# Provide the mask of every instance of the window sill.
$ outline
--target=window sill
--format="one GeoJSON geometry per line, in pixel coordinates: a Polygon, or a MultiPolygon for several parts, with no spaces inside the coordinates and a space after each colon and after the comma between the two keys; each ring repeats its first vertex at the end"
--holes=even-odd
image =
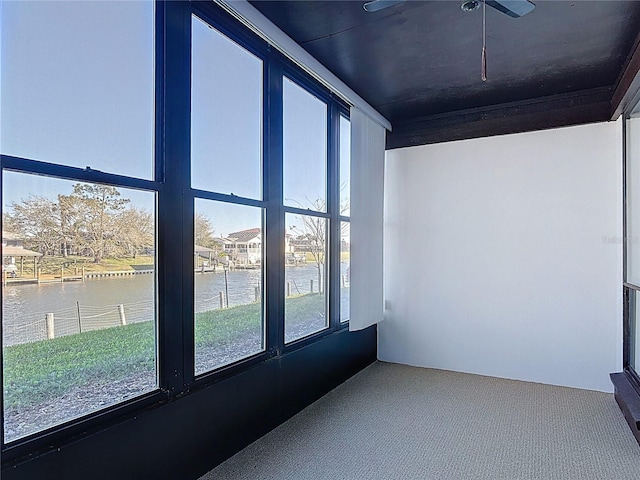
{"type": "Polygon", "coordinates": [[[630,381],[626,372],[621,372],[609,374],[614,387],[614,396],[631,430],[640,445],[640,396],[630,381]]]}

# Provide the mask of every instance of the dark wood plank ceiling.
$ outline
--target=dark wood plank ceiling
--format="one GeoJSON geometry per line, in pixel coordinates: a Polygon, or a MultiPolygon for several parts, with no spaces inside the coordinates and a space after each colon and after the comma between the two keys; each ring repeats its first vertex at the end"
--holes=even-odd
{"type": "Polygon", "coordinates": [[[536,1],[536,9],[525,17],[514,19],[487,7],[488,81],[481,81],[482,11],[466,13],[460,9],[461,1],[411,1],[374,13],[364,12],[363,1],[252,1],[253,5],[390,120],[395,130],[388,137],[388,148],[605,120],[610,117],[612,95],[626,62],[636,45],[640,26],[640,1],[536,1]]]}

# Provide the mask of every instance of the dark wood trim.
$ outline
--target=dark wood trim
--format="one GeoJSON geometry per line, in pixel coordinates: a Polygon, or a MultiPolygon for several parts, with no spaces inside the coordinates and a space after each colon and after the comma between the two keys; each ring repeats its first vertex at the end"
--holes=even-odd
{"type": "Polygon", "coordinates": [[[612,91],[608,86],[600,88],[496,105],[417,118],[407,121],[394,121],[394,130],[388,133],[386,148],[391,149],[443,142],[539,130],[610,120],[610,106],[612,91]]]}
{"type": "Polygon", "coordinates": [[[108,480],[116,478],[165,478],[196,479],[249,444],[265,434],[376,360],[377,331],[374,326],[360,332],[338,331],[302,348],[263,362],[236,375],[140,413],[79,440],[51,448],[48,453],[3,464],[1,475],[4,480],[50,478],[108,480]]]}
{"type": "Polygon", "coordinates": [[[615,85],[611,103],[611,112],[610,119],[615,120],[634,103],[634,100],[640,90],[640,32],[634,41],[634,45],[615,85]]]}
{"type": "Polygon", "coordinates": [[[620,407],[631,430],[640,445],[640,396],[627,377],[626,373],[621,372],[609,374],[614,387],[614,395],[617,402],[620,407]]]}

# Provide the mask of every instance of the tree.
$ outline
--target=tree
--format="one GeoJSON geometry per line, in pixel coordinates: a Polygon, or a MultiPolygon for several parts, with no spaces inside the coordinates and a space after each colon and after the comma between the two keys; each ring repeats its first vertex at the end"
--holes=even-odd
{"type": "MultiPolygon", "coordinates": [[[[308,215],[301,215],[297,217],[302,224],[301,230],[294,226],[293,228],[301,231],[296,240],[303,241],[306,245],[308,253],[311,255],[317,269],[319,289],[322,289],[322,275],[326,261],[327,243],[327,230],[326,232],[327,221],[325,218],[308,215]]],[[[326,204],[324,200],[318,199],[314,201],[308,201],[308,207],[304,207],[299,204],[300,208],[305,208],[316,211],[325,211],[326,204]]],[[[340,215],[344,214],[349,208],[349,203],[346,198],[340,206],[340,215]]],[[[349,227],[349,223],[341,223],[341,237],[348,232],[349,227]]]]}
{"type": "Polygon", "coordinates": [[[27,247],[40,252],[43,256],[56,254],[59,248],[61,236],[60,221],[60,209],[56,203],[42,196],[32,195],[18,203],[14,202],[10,205],[11,212],[3,215],[3,224],[24,239],[27,247]]]}
{"type": "Polygon", "coordinates": [[[321,294],[322,292],[322,276],[326,259],[326,228],[327,220],[321,217],[305,216],[300,217],[303,224],[303,233],[302,238],[307,244],[308,250],[312,257],[317,269],[318,281],[318,287],[321,294]]]}
{"type": "Polygon", "coordinates": [[[28,247],[38,251],[44,255],[53,255],[60,254],[65,257],[73,253],[90,256],[98,264],[105,256],[133,256],[152,248],[155,243],[155,222],[153,214],[134,206],[128,206],[131,200],[121,197],[120,192],[114,187],[96,184],[75,184],[70,195],[59,194],[56,201],[41,196],[31,195],[28,199],[12,203],[9,211],[3,214],[3,228],[9,229],[24,238],[28,247]]]}
{"type": "Polygon", "coordinates": [[[153,215],[145,210],[133,206],[120,212],[114,220],[115,230],[115,249],[114,254],[122,256],[132,256],[134,259],[140,253],[153,248],[155,243],[155,228],[153,215]]]}
{"type": "Polygon", "coordinates": [[[73,188],[73,192],[70,196],[78,207],[78,219],[82,222],[79,229],[80,235],[77,240],[81,249],[89,252],[93,259],[94,263],[100,263],[102,259],[116,249],[118,239],[115,233],[117,229],[117,217],[129,202],[129,199],[120,198],[121,194],[115,187],[98,184],[76,184],[73,188]]]}
{"type": "Polygon", "coordinates": [[[196,245],[208,248],[216,249],[217,245],[214,239],[214,229],[211,221],[203,212],[197,212],[195,216],[195,243],[196,245]]]}
{"type": "MultiPolygon", "coordinates": [[[[327,221],[325,218],[306,215],[301,215],[297,217],[301,222],[303,226],[299,229],[293,226],[293,228],[301,231],[296,240],[303,241],[306,245],[306,249],[311,256],[317,269],[319,291],[322,292],[322,281],[326,256],[326,250],[327,234],[326,229],[327,221]]],[[[318,200],[308,202],[310,210],[321,211],[325,211],[325,200],[316,199],[318,200]]]]}
{"type": "Polygon", "coordinates": [[[60,231],[60,249],[64,258],[71,254],[71,249],[76,248],[83,243],[82,238],[84,228],[83,207],[77,196],[58,194],[58,204],[60,231]]]}

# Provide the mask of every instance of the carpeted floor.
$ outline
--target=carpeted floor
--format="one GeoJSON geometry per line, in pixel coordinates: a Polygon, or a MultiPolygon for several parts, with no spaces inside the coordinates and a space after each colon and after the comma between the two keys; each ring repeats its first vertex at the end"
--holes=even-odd
{"type": "Polygon", "coordinates": [[[640,449],[628,428],[612,394],[377,362],[340,386],[290,420],[205,475],[200,480],[278,479],[313,480],[472,479],[525,479],[640,480],[640,449]]]}

